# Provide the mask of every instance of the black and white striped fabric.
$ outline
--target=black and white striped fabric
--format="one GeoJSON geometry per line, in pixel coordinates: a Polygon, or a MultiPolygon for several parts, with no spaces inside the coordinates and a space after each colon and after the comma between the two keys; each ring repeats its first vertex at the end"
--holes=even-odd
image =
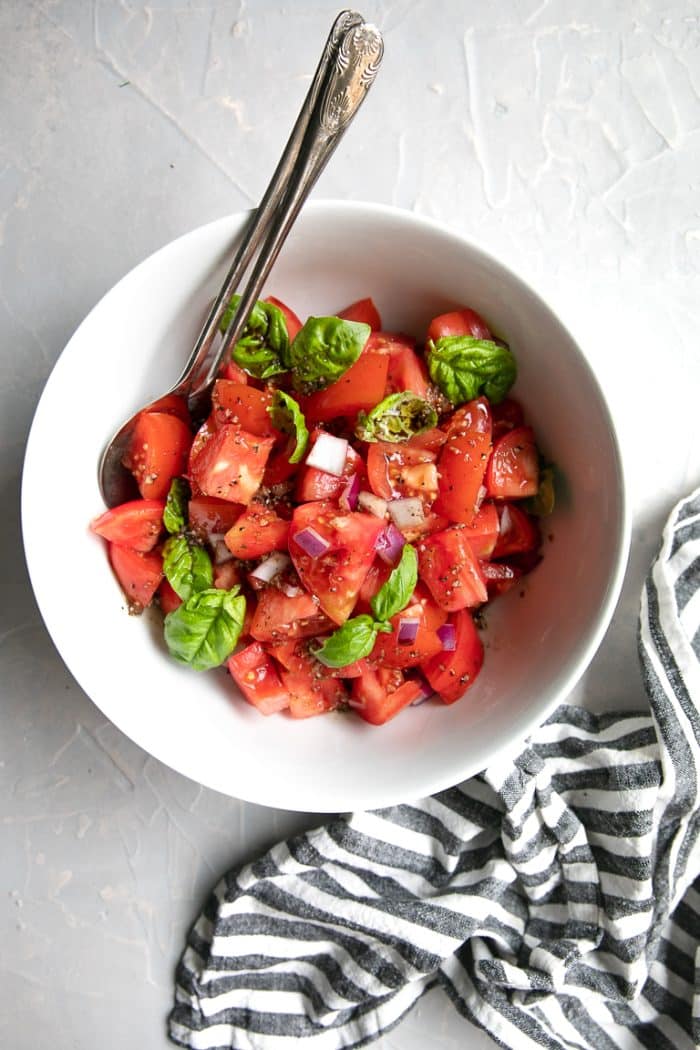
{"type": "Polygon", "coordinates": [[[396,1024],[427,989],[441,983],[457,1010],[507,1048],[677,1050],[700,1046],[700,499],[700,489],[675,509],[643,592],[640,620],[640,651],[651,710],[595,715],[570,705],[559,708],[510,766],[500,765],[459,786],[422,801],[338,819],[275,847],[258,861],[224,877],[193,929],[177,973],[176,1004],[169,1021],[172,1041],[192,1049],[286,1050],[296,1041],[323,1050],[362,1046],[396,1024]]]}

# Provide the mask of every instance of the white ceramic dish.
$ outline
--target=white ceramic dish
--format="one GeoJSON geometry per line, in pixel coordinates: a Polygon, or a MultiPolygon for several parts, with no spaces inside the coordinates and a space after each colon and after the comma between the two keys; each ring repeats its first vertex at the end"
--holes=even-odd
{"type": "Polygon", "coordinates": [[[362,203],[318,202],[307,205],[283,251],[267,288],[304,316],[334,311],[370,293],[378,304],[385,328],[423,334],[430,317],[460,303],[476,308],[511,345],[520,366],[516,392],[535,427],[541,447],[562,469],[568,488],[545,530],[544,560],[524,585],[498,600],[487,614],[485,667],[464,700],[449,707],[434,702],[408,710],[381,729],[369,726],[354,716],[336,714],[298,722],[279,716],[264,718],[242,700],[224,672],[195,673],[179,667],[166,654],[155,617],[129,618],[101,541],[88,531],[88,523],[102,508],[97,483],[97,459],[108,437],[127,414],[163,391],[178,376],[246,216],[226,217],[176,240],[136,267],[99,302],[75,333],[54,368],[37,409],[26,452],[22,498],[23,535],[31,579],[46,626],[71,673],[107,717],[146,751],[194,780],[232,796],[280,808],[324,812],[377,807],[424,796],[482,770],[500,750],[516,745],[564,698],[590,662],[612,615],[625,568],[628,538],[621,459],[609,411],[584,356],[549,308],[520,280],[490,256],[436,224],[395,209],[362,203]]]}

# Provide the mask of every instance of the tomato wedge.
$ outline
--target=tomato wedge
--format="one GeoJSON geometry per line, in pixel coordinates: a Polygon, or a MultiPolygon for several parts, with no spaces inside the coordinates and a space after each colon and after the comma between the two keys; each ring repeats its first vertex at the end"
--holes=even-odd
{"type": "Polygon", "coordinates": [[[307,718],[322,714],[336,709],[347,701],[347,691],[340,678],[316,678],[304,670],[281,670],[280,676],[289,696],[289,715],[294,718],[307,718]]]}
{"type": "Polygon", "coordinates": [[[272,404],[273,398],[269,391],[259,390],[254,387],[225,379],[216,379],[212,393],[212,404],[216,425],[220,426],[227,423],[237,424],[246,431],[260,437],[277,436],[279,432],[273,427],[268,409],[272,404]]]}
{"type": "Polygon", "coordinates": [[[480,605],[487,600],[487,592],[477,557],[474,553],[464,530],[458,526],[452,526],[444,530],[433,534],[418,544],[419,577],[428,587],[437,604],[449,612],[480,605]]]}
{"type": "Polygon", "coordinates": [[[269,454],[274,444],[274,438],[262,438],[245,431],[235,424],[224,424],[203,445],[191,464],[192,480],[203,494],[246,505],[250,502],[260,486],[269,454]]]}
{"type": "Polygon", "coordinates": [[[495,548],[499,539],[499,532],[500,528],[499,513],[494,503],[490,501],[485,501],[471,522],[465,526],[465,535],[475,554],[480,559],[487,559],[491,557],[496,557],[495,548]]]}
{"type": "Polygon", "coordinates": [[[450,704],[460,699],[475,680],[483,664],[483,645],[470,614],[466,609],[453,614],[451,621],[455,626],[456,646],[453,652],[443,652],[431,657],[421,665],[421,669],[430,685],[439,695],[444,702],[450,704]]]}
{"type": "Polygon", "coordinates": [[[251,634],[257,641],[278,643],[290,639],[297,639],[322,634],[334,627],[322,610],[319,602],[313,595],[303,592],[299,596],[290,597],[286,595],[273,584],[258,592],[256,605],[250,629],[251,634]]]}
{"type": "Polygon", "coordinates": [[[485,476],[485,485],[489,496],[498,499],[517,499],[536,495],[539,484],[539,465],[534,433],[530,427],[515,427],[503,434],[495,443],[485,476]]]}
{"type": "Polygon", "coordinates": [[[326,422],[341,417],[355,417],[360,410],[369,411],[384,397],[389,363],[389,358],[385,354],[373,353],[365,350],[358,359],[337,381],[326,388],[300,400],[302,409],[308,423],[326,422]]]}
{"type": "Polygon", "coordinates": [[[155,551],[141,552],[120,546],[114,543],[108,543],[108,554],[111,565],[131,608],[138,610],[146,607],[150,604],[163,576],[161,555],[155,551]]]}
{"type": "Polygon", "coordinates": [[[368,659],[373,664],[383,667],[404,669],[417,666],[429,657],[442,650],[442,643],[435,630],[427,625],[425,609],[419,601],[410,604],[402,611],[391,618],[393,633],[379,633],[373,649],[368,659]],[[419,621],[415,637],[410,643],[399,642],[399,632],[402,621],[419,621]]]}
{"type": "Polygon", "coordinates": [[[406,680],[399,669],[375,669],[369,668],[363,676],[353,681],[350,704],[360,717],[374,725],[384,724],[421,696],[422,686],[417,680],[406,680]]]}
{"type": "Polygon", "coordinates": [[[258,503],[249,505],[226,534],[224,540],[229,550],[235,557],[246,560],[261,557],[276,550],[286,550],[289,530],[289,522],[283,519],[272,509],[258,503]]]}
{"type": "Polygon", "coordinates": [[[364,298],[351,304],[339,312],[336,316],[343,319],[368,324],[374,332],[381,328],[381,318],[374,302],[371,298],[364,298]]]}
{"type": "Polygon", "coordinates": [[[144,552],[152,550],[157,543],[162,529],[162,517],[165,506],[165,500],[140,499],[127,502],[106,511],[92,521],[90,527],[94,532],[110,542],[139,551],[144,552]]]}
{"type": "Polygon", "coordinates": [[[471,336],[478,339],[491,340],[493,335],[481,316],[476,311],[466,308],[455,311],[447,312],[436,317],[432,320],[429,326],[426,339],[434,342],[443,337],[456,336],[471,336]]]}
{"type": "Polygon", "coordinates": [[[430,507],[438,493],[439,484],[436,464],[437,454],[430,449],[406,444],[375,442],[369,445],[367,453],[367,468],[369,484],[374,494],[386,500],[417,497],[421,499],[426,508],[430,507]]]}
{"type": "Polygon", "coordinates": [[[491,421],[488,404],[485,398],[479,398],[463,406],[455,412],[448,426],[448,439],[441,451],[438,463],[438,472],[440,477],[439,494],[435,504],[435,510],[454,522],[468,524],[472,522],[478,510],[482,488],[491,450],[491,421]]]}
{"type": "Polygon", "coordinates": [[[129,447],[123,459],[124,464],[134,476],[143,499],[165,499],[173,478],[184,473],[192,438],[188,425],[176,415],[169,412],[144,412],[138,417],[129,447]]]}
{"type": "Polygon", "coordinates": [[[227,664],[229,672],[247,701],[265,715],[271,715],[287,708],[290,700],[289,694],[283,685],[271,659],[259,643],[255,642],[229,658],[227,664]]]}
{"type": "Polygon", "coordinates": [[[226,533],[231,528],[242,513],[242,509],[240,505],[216,498],[201,495],[192,497],[188,504],[188,516],[189,528],[202,540],[207,540],[213,535],[226,533]]]}
{"type": "Polygon", "coordinates": [[[375,557],[375,543],[385,527],[384,521],[363,512],[342,513],[330,500],[299,505],[294,511],[289,534],[289,552],[300,579],[310,593],[317,596],[323,611],[337,624],[342,624],[352,613],[359,592],[375,557]],[[328,550],[313,558],[299,543],[299,534],[310,528],[328,544],[328,550]]]}

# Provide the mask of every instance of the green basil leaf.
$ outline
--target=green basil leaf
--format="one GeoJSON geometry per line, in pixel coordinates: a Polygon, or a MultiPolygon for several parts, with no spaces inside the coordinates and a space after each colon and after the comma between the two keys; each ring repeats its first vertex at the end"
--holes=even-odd
{"type": "Polygon", "coordinates": [[[409,390],[389,395],[380,402],[368,413],[359,412],[355,433],[360,440],[371,442],[404,442],[419,433],[436,426],[438,419],[436,410],[426,401],[409,390]]]}
{"type": "Polygon", "coordinates": [[[320,662],[329,667],[338,668],[346,666],[369,655],[374,646],[376,636],[379,631],[392,631],[391,625],[386,623],[377,623],[368,615],[363,614],[348,620],[322,643],[320,647],[314,650],[314,655],[320,662]]]}
{"type": "Polygon", "coordinates": [[[163,571],[171,586],[182,600],[186,601],[195,593],[212,587],[213,579],[213,570],[211,560],[205,549],[185,536],[171,536],[166,542],[163,548],[163,571]]]}
{"type": "Polygon", "coordinates": [[[556,500],[555,469],[554,464],[548,464],[540,467],[538,491],[536,495],[523,500],[524,509],[531,514],[540,517],[548,516],[553,512],[556,500]]]}
{"type": "Polygon", "coordinates": [[[295,445],[293,453],[289,457],[289,463],[297,463],[302,459],[309,440],[309,432],[307,428],[305,418],[297,401],[283,390],[275,390],[272,404],[267,410],[275,427],[283,432],[295,436],[295,445]]]}
{"type": "MultiPolygon", "coordinates": [[[[252,309],[242,333],[232,350],[232,359],[249,374],[264,380],[289,369],[289,339],[285,317],[281,310],[274,305],[263,301],[257,301],[252,309]]],[[[223,333],[227,330],[235,314],[241,299],[240,295],[233,295],[221,320],[220,328],[223,333]]]]}
{"type": "Polygon", "coordinates": [[[431,379],[455,406],[471,400],[483,393],[494,404],[502,401],[515,381],[517,373],[516,361],[510,350],[490,340],[482,340],[468,336],[449,336],[428,343],[427,365],[431,379]]]}
{"type": "Polygon", "coordinates": [[[213,588],[196,592],[177,609],[165,616],[164,627],[165,641],[174,659],[199,671],[208,670],[222,664],[235,649],[242,629],[246,610],[245,596],[238,594],[239,588],[235,587],[229,591],[213,588]]]}
{"type": "Polygon", "coordinates": [[[163,524],[168,532],[175,535],[183,531],[187,527],[188,511],[189,487],[185,479],[181,478],[173,478],[166,500],[166,504],[163,514],[163,524]]]}
{"type": "Polygon", "coordinates": [[[387,621],[397,613],[404,609],[410,600],[416,587],[418,576],[418,561],[415,548],[409,544],[405,544],[402,550],[401,559],[379,591],[372,597],[370,604],[375,618],[380,621],[387,621]]]}
{"type": "Polygon", "coordinates": [[[371,333],[370,326],[363,323],[344,320],[337,317],[309,317],[292,342],[289,353],[295,388],[306,394],[325,388],[341,377],[357,360],[371,333]]]}

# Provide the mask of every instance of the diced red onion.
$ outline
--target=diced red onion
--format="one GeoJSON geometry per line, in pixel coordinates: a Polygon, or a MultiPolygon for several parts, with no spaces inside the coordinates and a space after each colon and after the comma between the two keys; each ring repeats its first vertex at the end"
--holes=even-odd
{"type": "Polygon", "coordinates": [[[330,543],[314,529],[310,526],[303,529],[294,535],[294,540],[302,550],[312,558],[316,558],[323,554],[328,550],[330,543]]]}
{"type": "Polygon", "coordinates": [[[434,694],[433,688],[421,674],[417,673],[412,680],[416,681],[420,686],[421,691],[416,699],[412,702],[410,706],[418,706],[431,698],[434,694]]]}
{"type": "Polygon", "coordinates": [[[339,504],[341,508],[347,511],[354,511],[357,506],[360,487],[360,480],[358,474],[352,474],[340,493],[339,500],[339,504]]]}
{"type": "Polygon", "coordinates": [[[391,500],[387,505],[388,511],[395,525],[400,529],[413,527],[422,524],[424,520],[423,504],[418,497],[391,500]]]}
{"type": "Polygon", "coordinates": [[[399,625],[397,635],[397,640],[399,644],[414,644],[420,623],[419,619],[414,617],[402,617],[399,621],[399,625]]]}
{"type": "Polygon", "coordinates": [[[387,563],[394,566],[399,560],[404,545],[407,541],[393,523],[390,523],[378,537],[374,545],[378,555],[387,563]]]}
{"type": "Polygon", "coordinates": [[[450,623],[446,623],[438,628],[436,633],[442,644],[443,651],[451,652],[456,650],[456,632],[455,625],[450,623]]]}
{"type": "Polygon", "coordinates": [[[288,581],[284,580],[276,585],[286,596],[291,598],[298,597],[304,593],[304,591],[302,587],[288,581]]]}
{"type": "Polygon", "coordinates": [[[224,563],[233,559],[233,555],[226,545],[223,538],[223,534],[212,534],[209,538],[212,551],[214,564],[219,565],[224,563]]]}
{"type": "Polygon", "coordinates": [[[360,509],[365,510],[377,517],[381,518],[385,517],[387,509],[387,501],[368,491],[360,491],[357,502],[360,509]]]}
{"type": "Polygon", "coordinates": [[[358,699],[352,696],[352,693],[348,698],[347,703],[349,707],[359,710],[362,710],[365,706],[365,699],[358,699]]]}
{"type": "Polygon", "coordinates": [[[270,582],[275,576],[286,568],[290,563],[290,557],[281,551],[275,551],[262,561],[249,575],[263,582],[270,582]]]}
{"type": "Polygon", "coordinates": [[[338,477],[343,476],[348,450],[348,441],[322,431],[316,439],[314,444],[306,459],[306,464],[320,470],[338,477]]]}

